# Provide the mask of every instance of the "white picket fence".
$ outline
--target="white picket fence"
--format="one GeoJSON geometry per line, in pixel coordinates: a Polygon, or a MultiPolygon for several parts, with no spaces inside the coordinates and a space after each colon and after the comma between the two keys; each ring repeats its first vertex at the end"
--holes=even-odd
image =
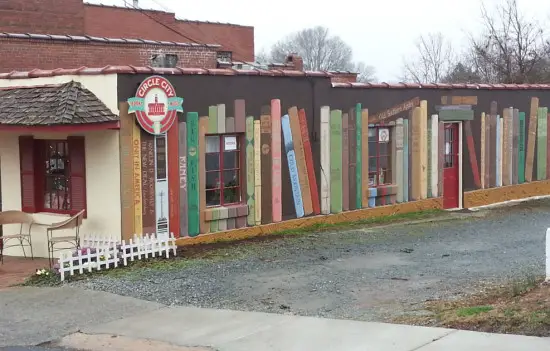
{"type": "Polygon", "coordinates": [[[122,265],[127,266],[129,262],[145,259],[164,256],[169,259],[171,253],[176,257],[176,240],[173,234],[169,236],[164,235],[160,238],[155,234],[135,235],[128,241],[97,235],[84,235],[81,239],[81,248],[75,252],[62,252],[58,261],[61,282],[69,275],[82,274],[97,271],[116,268],[122,265]]]}

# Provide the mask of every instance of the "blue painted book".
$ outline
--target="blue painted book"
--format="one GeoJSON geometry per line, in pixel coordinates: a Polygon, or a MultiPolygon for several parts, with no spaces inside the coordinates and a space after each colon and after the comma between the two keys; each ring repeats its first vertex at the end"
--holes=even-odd
{"type": "Polygon", "coordinates": [[[295,207],[296,215],[298,219],[304,216],[304,211],[301,191],[297,166],[296,158],[294,149],[289,116],[285,114],[281,119],[281,123],[284,141],[285,150],[287,157],[288,164],[292,190],[295,207]]]}

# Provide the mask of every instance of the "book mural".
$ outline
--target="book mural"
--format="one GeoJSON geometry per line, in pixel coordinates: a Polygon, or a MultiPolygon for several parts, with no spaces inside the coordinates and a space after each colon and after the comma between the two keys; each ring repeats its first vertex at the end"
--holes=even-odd
{"type": "Polygon", "coordinates": [[[249,110],[245,99],[205,106],[201,112],[183,112],[182,100],[168,80],[157,75],[146,79],[128,102],[128,113],[121,121],[121,163],[126,171],[121,179],[123,187],[123,237],[128,238],[135,233],[155,232],[163,235],[192,236],[279,222],[295,218],[332,214],[430,199],[441,199],[441,207],[462,207],[462,194],[466,191],[487,189],[550,179],[550,168],[548,108],[541,106],[538,97],[529,97],[528,109],[499,105],[498,100],[480,104],[476,96],[446,96],[444,92],[434,101],[414,97],[373,111],[360,101],[352,106],[321,106],[317,112],[275,98],[262,102],[258,110],[249,110]]]}

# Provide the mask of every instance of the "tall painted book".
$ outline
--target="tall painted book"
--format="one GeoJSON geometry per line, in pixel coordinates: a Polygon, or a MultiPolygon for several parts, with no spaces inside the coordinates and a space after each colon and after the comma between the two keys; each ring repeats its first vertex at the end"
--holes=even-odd
{"type": "Polygon", "coordinates": [[[408,189],[409,179],[408,180],[409,171],[408,173],[409,167],[409,120],[404,118],[403,123],[403,166],[402,170],[403,174],[402,178],[402,182],[398,185],[403,193],[403,202],[409,202],[409,193],[408,189]]]}
{"type": "Polygon", "coordinates": [[[280,100],[274,98],[271,102],[271,106],[272,142],[271,150],[272,156],[272,165],[273,169],[272,174],[272,212],[273,222],[280,222],[282,219],[282,160],[281,146],[282,148],[281,137],[281,111],[280,100]]]}
{"type": "Polygon", "coordinates": [[[368,109],[361,109],[361,122],[362,126],[361,137],[361,155],[362,159],[361,180],[361,188],[362,194],[361,199],[363,208],[368,207],[369,199],[369,144],[368,140],[369,128],[369,121],[368,123],[369,114],[368,109]]]}
{"type": "Polygon", "coordinates": [[[349,118],[348,131],[348,138],[349,160],[348,158],[349,166],[348,173],[349,195],[348,200],[349,206],[349,210],[353,210],[357,209],[356,203],[357,189],[356,177],[357,159],[357,138],[356,133],[357,121],[356,116],[355,109],[350,109],[348,114],[349,118]]]}
{"type": "Polygon", "coordinates": [[[537,180],[546,180],[546,168],[547,146],[547,108],[543,108],[539,107],[538,112],[537,121],[538,125],[537,126],[537,180]]]}
{"type": "Polygon", "coordinates": [[[132,125],[133,153],[132,151],[133,161],[133,178],[134,186],[133,190],[134,200],[134,233],[140,235],[146,233],[143,231],[142,210],[143,206],[142,204],[143,200],[142,193],[142,177],[141,146],[141,129],[135,121],[132,125]]]}
{"type": "Polygon", "coordinates": [[[343,113],[342,118],[342,165],[341,169],[342,175],[342,211],[349,211],[349,117],[348,113],[343,113]]]}
{"type": "MultiPolygon", "coordinates": [[[[362,124],[361,111],[362,107],[360,103],[358,103],[355,108],[356,122],[356,177],[355,175],[356,183],[356,194],[355,196],[356,206],[357,210],[362,208],[362,124]]],[[[367,124],[364,128],[368,128],[367,124]]]]}
{"type": "Polygon", "coordinates": [[[187,116],[187,181],[188,188],[187,190],[188,214],[188,232],[189,236],[193,237],[198,235],[200,230],[199,217],[200,212],[199,209],[199,157],[198,153],[199,145],[199,127],[198,114],[195,112],[189,112],[187,116]]]}
{"type": "Polygon", "coordinates": [[[321,180],[321,214],[329,214],[331,205],[330,198],[330,187],[331,183],[330,174],[331,170],[330,165],[330,152],[331,148],[330,143],[331,141],[330,136],[331,132],[330,127],[330,107],[326,106],[323,106],[320,113],[321,119],[320,131],[321,135],[320,149],[321,169],[320,174],[321,180]]]}
{"type": "Polygon", "coordinates": [[[298,219],[304,216],[304,211],[301,191],[298,172],[295,155],[289,116],[288,115],[284,115],[281,120],[284,144],[287,157],[287,161],[288,165],[292,191],[296,215],[298,219]]]}
{"type": "Polygon", "coordinates": [[[525,112],[519,112],[519,128],[518,151],[518,183],[522,185],[525,181],[525,143],[526,138],[525,131],[526,133],[525,123],[525,112]]]}
{"type": "Polygon", "coordinates": [[[261,113],[260,120],[261,162],[261,174],[262,194],[262,200],[261,204],[262,210],[262,214],[261,223],[264,224],[272,223],[272,173],[273,169],[272,158],[272,129],[271,106],[264,106],[261,113]]]}
{"type": "Polygon", "coordinates": [[[422,134],[422,112],[420,107],[416,107],[413,111],[412,124],[412,140],[411,144],[412,154],[412,164],[411,166],[412,170],[411,174],[412,178],[411,194],[412,200],[421,200],[422,185],[421,187],[422,177],[423,177],[421,167],[422,169],[422,142],[421,138],[422,134]]]}
{"type": "Polygon", "coordinates": [[[539,101],[538,97],[531,97],[531,103],[530,112],[528,124],[527,145],[526,151],[525,170],[525,182],[531,182],[533,178],[533,173],[535,153],[535,149],[537,138],[537,128],[539,101]]]}
{"type": "MultiPolygon", "coordinates": [[[[206,167],[205,169],[206,161],[206,135],[208,132],[210,118],[206,116],[201,116],[199,119],[199,189],[199,203],[200,215],[199,219],[200,233],[203,234],[210,232],[210,224],[206,220],[205,216],[206,206],[206,199],[205,195],[206,191],[206,167]]],[[[217,106],[213,106],[215,111],[217,116],[217,106]]]]}
{"type": "Polygon", "coordinates": [[[262,209],[262,188],[261,165],[261,144],[260,121],[258,120],[254,120],[254,140],[256,141],[254,144],[254,182],[255,190],[254,188],[255,208],[255,225],[261,225],[262,209]]]}
{"type": "Polygon", "coordinates": [[[395,139],[395,147],[396,151],[395,164],[396,166],[394,167],[396,175],[397,193],[396,199],[398,203],[402,203],[404,201],[403,196],[403,186],[402,188],[404,171],[403,165],[404,129],[403,122],[403,118],[399,118],[396,122],[395,139]]]}
{"type": "Polygon", "coordinates": [[[315,170],[314,165],[310,138],[309,135],[309,129],[307,123],[306,113],[305,109],[300,109],[298,112],[300,129],[304,151],[307,171],[309,182],[313,212],[316,215],[320,214],[320,204],[319,195],[315,170]]]}
{"type": "Polygon", "coordinates": [[[427,147],[428,143],[427,130],[428,122],[427,101],[423,99],[420,103],[420,136],[419,134],[420,142],[420,199],[427,199],[428,171],[428,154],[427,147]]]}
{"type": "MultiPolygon", "coordinates": [[[[155,155],[154,136],[146,131],[141,129],[141,153],[142,185],[142,210],[143,232],[146,233],[154,233],[155,231],[156,220],[155,199],[155,179],[156,175],[155,162],[155,155]]],[[[187,223],[187,207],[185,207],[185,216],[181,218],[187,223]]],[[[185,193],[182,203],[187,204],[187,193],[185,193]]],[[[184,233],[180,233],[180,236],[187,235],[187,229],[184,233]]],[[[186,153],[184,153],[185,167],[186,169],[186,153]]],[[[183,135],[183,143],[186,143],[185,135],[183,135]]],[[[180,166],[180,174],[181,172],[181,164],[180,166]]]]}
{"type": "Polygon", "coordinates": [[[502,179],[503,181],[502,172],[502,167],[503,149],[502,145],[503,145],[502,137],[503,133],[502,131],[503,127],[503,119],[496,115],[496,130],[495,134],[496,138],[495,142],[496,144],[495,161],[495,165],[494,169],[495,173],[495,184],[494,186],[498,187],[502,186],[502,179]]]}
{"type": "Polygon", "coordinates": [[[513,135],[514,131],[513,116],[514,111],[513,107],[510,107],[509,110],[509,125],[507,138],[508,158],[507,162],[508,172],[508,182],[510,185],[513,184],[513,163],[512,165],[513,159],[513,135]]]}
{"type": "Polygon", "coordinates": [[[485,113],[482,113],[481,116],[480,142],[480,176],[481,188],[484,189],[486,185],[485,184],[485,166],[486,158],[485,160],[486,140],[486,135],[485,131],[486,117],[485,113]]]}
{"type": "Polygon", "coordinates": [[[294,148],[298,172],[303,204],[304,210],[304,215],[311,215],[313,211],[309,181],[302,138],[297,107],[291,107],[288,111],[294,148]]]}
{"type": "Polygon", "coordinates": [[[518,149],[519,139],[519,110],[514,108],[512,117],[513,123],[512,150],[513,148],[512,157],[512,180],[513,184],[518,184],[518,157],[519,153],[518,149]]]}
{"type": "Polygon", "coordinates": [[[476,153],[474,141],[472,133],[472,130],[470,121],[465,121],[464,124],[465,135],[467,143],[470,165],[472,172],[474,183],[477,188],[481,188],[479,171],[478,166],[476,153]]]}
{"type": "Polygon", "coordinates": [[[431,142],[431,149],[429,157],[431,158],[432,167],[431,172],[431,181],[432,197],[438,197],[439,192],[440,190],[438,186],[438,172],[439,174],[438,165],[438,155],[439,151],[438,147],[439,129],[438,127],[439,123],[439,119],[438,115],[432,115],[430,123],[431,123],[431,135],[432,133],[431,142]]]}
{"type": "MultiPolygon", "coordinates": [[[[187,133],[186,122],[181,122],[178,124],[179,132],[179,179],[180,213],[180,237],[188,236],[188,211],[187,188],[187,133]]],[[[145,201],[143,205],[146,205],[145,201]]]]}
{"type": "Polygon", "coordinates": [[[503,145],[501,157],[503,166],[502,167],[502,185],[510,185],[509,163],[510,157],[510,150],[508,147],[509,144],[508,139],[510,128],[511,116],[511,112],[509,108],[505,108],[503,111],[503,115],[502,119],[503,123],[503,127],[502,131],[503,137],[501,140],[502,145],[503,145]]]}
{"type": "Polygon", "coordinates": [[[254,195],[255,189],[255,178],[254,155],[254,117],[248,116],[245,121],[245,126],[246,130],[245,134],[246,142],[246,164],[247,194],[246,198],[248,207],[248,213],[247,222],[249,226],[255,226],[255,199],[254,195]]]}
{"type": "Polygon", "coordinates": [[[342,212],[342,204],[343,200],[342,195],[342,110],[332,110],[330,117],[330,143],[331,147],[330,152],[330,165],[331,173],[330,171],[331,189],[330,197],[331,203],[331,213],[337,213],[342,212]]]}

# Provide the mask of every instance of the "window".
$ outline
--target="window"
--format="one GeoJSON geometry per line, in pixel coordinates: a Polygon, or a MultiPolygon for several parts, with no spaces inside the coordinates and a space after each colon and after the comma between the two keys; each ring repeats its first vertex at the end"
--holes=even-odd
{"type": "Polygon", "coordinates": [[[241,169],[240,171],[241,160],[239,135],[206,135],[206,153],[205,157],[206,179],[206,192],[205,196],[206,200],[206,205],[210,207],[235,204],[241,202],[241,169]]]}
{"type": "Polygon", "coordinates": [[[218,51],[217,54],[217,60],[221,62],[227,63],[231,63],[232,61],[232,52],[230,51],[218,51]]]}
{"type": "Polygon", "coordinates": [[[392,180],[391,167],[391,151],[390,128],[388,127],[376,126],[378,127],[369,127],[368,133],[369,151],[369,186],[375,187],[387,184],[391,184],[392,180]]]}
{"type": "Polygon", "coordinates": [[[70,137],[65,140],[42,140],[27,136],[21,136],[20,142],[21,189],[22,193],[22,210],[29,213],[40,212],[48,212],[66,214],[75,214],[85,208],[86,202],[85,180],[84,137],[70,137]]]}

